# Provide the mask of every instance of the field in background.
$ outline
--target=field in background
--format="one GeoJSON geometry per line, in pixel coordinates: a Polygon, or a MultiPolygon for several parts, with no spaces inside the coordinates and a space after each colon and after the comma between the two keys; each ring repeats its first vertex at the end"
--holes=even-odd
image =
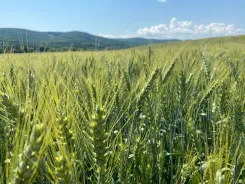
{"type": "Polygon", "coordinates": [[[84,183],[102,183],[134,184],[163,183],[212,183],[216,184],[233,183],[245,183],[245,68],[245,37],[241,36],[163,44],[117,51],[20,54],[0,55],[0,183],[84,183]]]}

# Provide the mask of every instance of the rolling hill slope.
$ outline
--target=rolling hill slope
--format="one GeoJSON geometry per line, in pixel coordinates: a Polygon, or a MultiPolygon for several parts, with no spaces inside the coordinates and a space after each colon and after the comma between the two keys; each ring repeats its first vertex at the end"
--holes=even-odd
{"type": "Polygon", "coordinates": [[[151,44],[169,42],[178,41],[180,40],[160,40],[139,38],[121,39],[112,39],[95,36],[84,32],[75,31],[69,32],[41,32],[22,29],[10,28],[0,28],[0,38],[1,46],[3,47],[7,45],[10,47],[15,47],[19,45],[27,45],[31,48],[35,48],[41,45],[45,45],[47,47],[56,49],[69,48],[71,47],[79,49],[94,50],[94,49],[98,50],[111,49],[120,49],[151,44]]]}

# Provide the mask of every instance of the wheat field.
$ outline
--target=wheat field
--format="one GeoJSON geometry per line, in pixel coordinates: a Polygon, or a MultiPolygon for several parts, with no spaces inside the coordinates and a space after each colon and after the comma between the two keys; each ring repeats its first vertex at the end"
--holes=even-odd
{"type": "Polygon", "coordinates": [[[164,44],[117,51],[81,52],[17,54],[6,54],[0,55],[0,184],[27,184],[31,183],[42,184],[95,184],[152,184],[196,184],[200,183],[221,184],[245,184],[245,51],[242,46],[228,43],[224,45],[201,42],[195,43],[190,41],[171,44],[164,44]]]}

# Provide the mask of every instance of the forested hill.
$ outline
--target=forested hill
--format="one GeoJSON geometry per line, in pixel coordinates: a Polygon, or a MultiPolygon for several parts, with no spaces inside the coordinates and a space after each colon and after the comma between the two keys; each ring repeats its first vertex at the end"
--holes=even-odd
{"type": "Polygon", "coordinates": [[[0,52],[4,52],[4,51],[12,49],[16,52],[23,52],[30,51],[28,52],[39,51],[54,51],[77,50],[102,50],[121,49],[139,46],[151,44],[180,41],[175,39],[162,40],[152,39],[137,38],[121,39],[111,39],[97,36],[83,32],[76,31],[66,32],[41,32],[28,30],[24,29],[10,28],[0,28],[0,52]]]}

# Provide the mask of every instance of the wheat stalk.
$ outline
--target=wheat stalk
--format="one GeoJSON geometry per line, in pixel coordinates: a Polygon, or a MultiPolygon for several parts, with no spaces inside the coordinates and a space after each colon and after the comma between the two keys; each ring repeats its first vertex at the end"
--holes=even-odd
{"type": "Polygon", "coordinates": [[[38,168],[39,162],[41,156],[41,152],[40,151],[43,144],[43,142],[45,134],[45,128],[46,128],[44,124],[37,124],[35,125],[34,125],[31,133],[29,141],[27,142],[25,146],[24,151],[20,156],[19,162],[15,172],[15,175],[13,181],[14,184],[28,184],[33,182],[33,179],[38,168]]]}

